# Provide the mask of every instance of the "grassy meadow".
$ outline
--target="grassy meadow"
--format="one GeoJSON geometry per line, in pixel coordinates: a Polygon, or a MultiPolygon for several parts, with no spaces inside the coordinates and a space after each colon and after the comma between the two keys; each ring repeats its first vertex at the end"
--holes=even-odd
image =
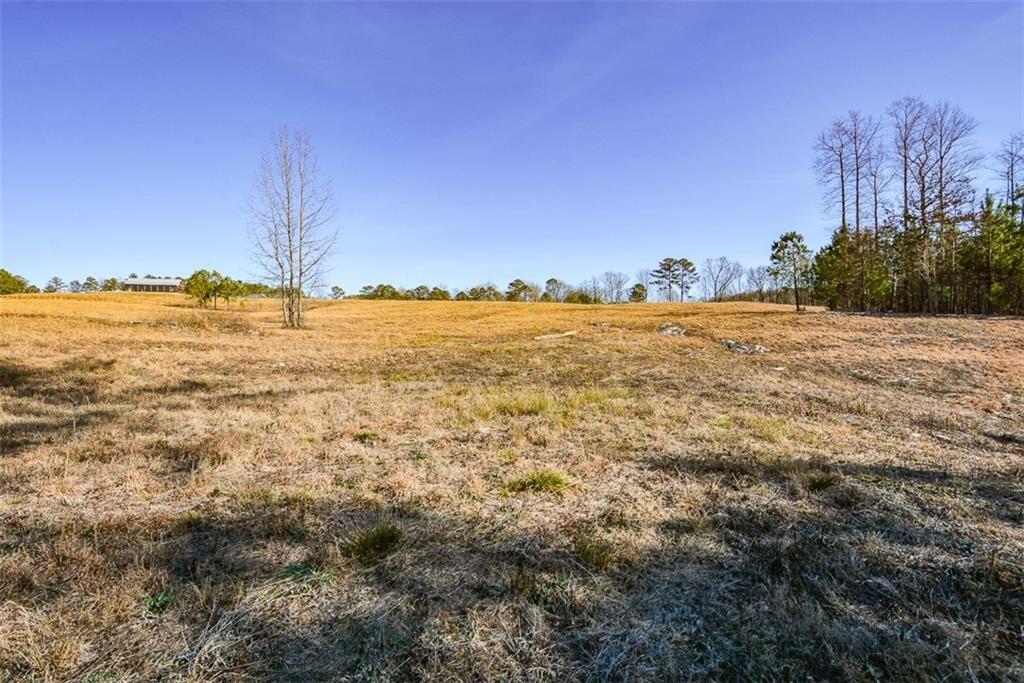
{"type": "Polygon", "coordinates": [[[661,304],[598,306],[456,302],[312,301],[307,330],[281,330],[273,302],[232,303],[231,310],[199,310],[177,295],[80,294],[0,296],[0,680],[380,680],[1024,679],[1024,322],[1018,319],[851,316],[757,304],[661,304]],[[722,341],[767,348],[763,353],[740,353],[722,341]],[[665,323],[683,327],[681,336],[659,333],[665,323]]]}

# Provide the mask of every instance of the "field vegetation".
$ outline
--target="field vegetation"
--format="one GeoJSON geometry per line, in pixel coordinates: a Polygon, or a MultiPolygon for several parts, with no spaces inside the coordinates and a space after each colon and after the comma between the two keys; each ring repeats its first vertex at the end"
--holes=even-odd
{"type": "Polygon", "coordinates": [[[77,680],[408,679],[475,680],[895,679],[1004,680],[1024,678],[1024,327],[1019,319],[848,315],[754,303],[617,305],[613,306],[426,301],[309,301],[303,329],[283,329],[276,301],[251,301],[230,311],[195,308],[183,295],[98,293],[6,296],[0,306],[0,679],[77,680]]]}

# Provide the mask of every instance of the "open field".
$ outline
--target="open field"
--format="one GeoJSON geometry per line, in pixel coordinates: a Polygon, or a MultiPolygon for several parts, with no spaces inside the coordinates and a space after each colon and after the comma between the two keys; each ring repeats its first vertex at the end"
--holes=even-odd
{"type": "Polygon", "coordinates": [[[175,295],[96,295],[0,297],[0,679],[108,680],[285,678],[478,679],[1024,679],[1024,322],[1019,320],[842,316],[750,304],[581,306],[444,302],[314,302],[306,331],[279,330],[270,301],[243,311],[199,311],[175,295]],[[770,349],[745,355],[723,347],[723,338],[770,349]],[[658,334],[666,321],[686,328],[681,337],[658,334]]]}

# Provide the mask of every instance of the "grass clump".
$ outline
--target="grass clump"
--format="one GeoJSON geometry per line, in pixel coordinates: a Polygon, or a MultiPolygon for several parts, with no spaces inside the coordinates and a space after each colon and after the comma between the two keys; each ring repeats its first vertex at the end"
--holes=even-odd
{"type": "Polygon", "coordinates": [[[522,416],[535,416],[551,412],[556,404],[546,393],[530,393],[495,397],[477,411],[479,416],[489,418],[500,415],[515,417],[522,416]]]}
{"type": "Polygon", "coordinates": [[[842,478],[839,474],[832,472],[824,472],[818,471],[816,472],[810,472],[805,475],[807,483],[808,489],[813,492],[818,492],[826,490],[840,483],[842,478]]]}
{"type": "Polygon", "coordinates": [[[395,525],[384,521],[371,529],[359,534],[351,541],[349,548],[351,555],[360,562],[364,564],[373,564],[394,551],[404,535],[401,529],[395,525]]]}
{"type": "Polygon", "coordinates": [[[377,432],[369,430],[362,430],[357,432],[353,436],[354,440],[364,445],[372,445],[381,441],[381,437],[377,432]]]}
{"type": "Polygon", "coordinates": [[[574,543],[574,552],[583,564],[602,570],[608,568],[615,562],[616,554],[614,546],[608,542],[589,534],[577,536],[574,543]]]}
{"type": "Polygon", "coordinates": [[[528,473],[507,483],[505,488],[511,492],[560,492],[573,484],[565,474],[551,468],[542,468],[528,473]]]}
{"type": "MultiPolygon", "coordinates": [[[[546,391],[509,393],[486,396],[474,408],[473,415],[479,419],[492,419],[499,416],[515,417],[549,415],[568,417],[593,406],[602,409],[611,409],[613,400],[630,398],[629,392],[618,389],[589,388],[565,393],[553,394],[546,391]]],[[[629,410],[629,403],[619,407],[623,410],[629,410]]]]}

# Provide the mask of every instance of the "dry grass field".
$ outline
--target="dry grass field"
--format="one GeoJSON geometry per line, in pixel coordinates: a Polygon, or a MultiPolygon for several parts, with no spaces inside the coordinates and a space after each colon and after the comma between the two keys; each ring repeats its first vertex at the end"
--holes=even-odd
{"type": "Polygon", "coordinates": [[[73,680],[409,679],[466,680],[875,679],[1024,680],[1024,322],[1019,320],[845,316],[752,304],[583,306],[429,302],[314,302],[305,331],[280,330],[270,302],[230,311],[199,311],[174,294],[2,296],[0,307],[0,679],[73,680]],[[769,350],[746,354],[725,347],[723,338],[769,350]],[[685,327],[683,336],[660,335],[664,322],[685,327]]]}

